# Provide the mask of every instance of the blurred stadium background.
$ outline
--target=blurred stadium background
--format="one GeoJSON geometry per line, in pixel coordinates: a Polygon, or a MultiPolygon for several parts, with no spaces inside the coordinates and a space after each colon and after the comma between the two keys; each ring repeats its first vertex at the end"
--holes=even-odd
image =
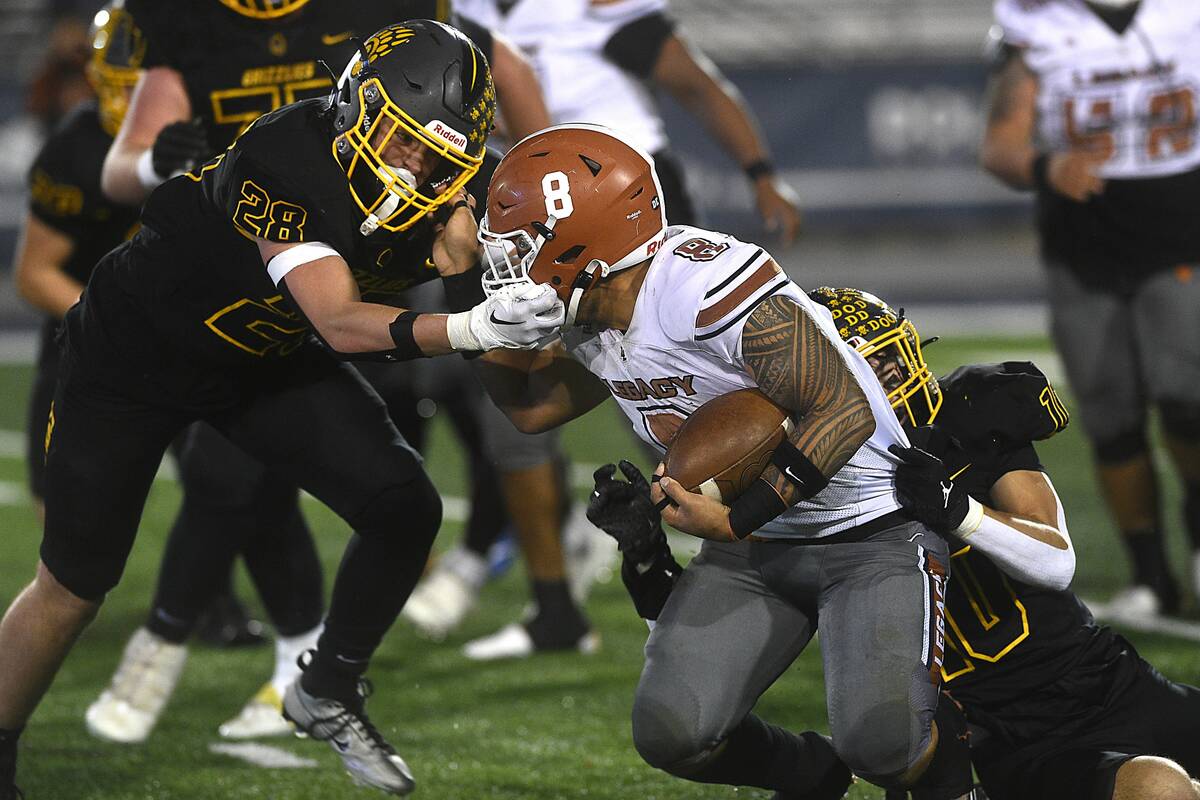
{"type": "MultiPolygon", "coordinates": [[[[781,171],[802,196],[808,232],[795,247],[775,254],[803,286],[831,283],[864,285],[910,308],[957,304],[945,322],[956,329],[1021,325],[1026,333],[1040,329],[1040,279],[1025,197],[998,184],[976,167],[986,69],[983,52],[991,5],[985,0],[739,0],[677,0],[672,4],[684,31],[724,68],[759,115],[781,171]],[[971,313],[984,304],[1004,304],[1002,315],[971,313]]],[[[33,319],[11,292],[9,261],[22,208],[23,180],[40,135],[37,124],[22,112],[29,79],[40,62],[56,18],[91,7],[85,0],[0,0],[0,169],[0,328],[11,331],[31,326],[33,319]]],[[[748,189],[738,170],[680,110],[667,103],[666,115],[672,143],[685,162],[690,186],[711,225],[770,243],[757,226],[748,189]]]]}
{"type": "MultiPolygon", "coordinates": [[[[924,333],[950,339],[928,354],[939,372],[969,361],[1031,358],[1058,377],[1048,340],[1029,197],[1005,189],[977,168],[987,68],[983,52],[992,6],[984,0],[672,0],[683,29],[738,85],[761,120],[782,173],[801,195],[807,227],[798,244],[775,255],[801,285],[861,285],[908,309],[924,333]]],[[[474,665],[461,657],[458,645],[513,619],[527,598],[519,568],[487,591],[485,608],[444,645],[429,645],[398,624],[372,670],[383,691],[372,711],[422,780],[421,798],[711,798],[735,796],[730,789],[685,784],[642,765],[630,743],[627,717],[645,634],[617,582],[598,588],[588,610],[605,640],[600,657],[551,656],[526,664],[474,665]]],[[[267,650],[231,653],[197,649],[178,695],[150,743],[135,749],[102,744],[84,734],[82,712],[108,679],[126,637],[140,621],[153,584],[162,538],[179,500],[174,483],[157,483],[127,576],[61,676],[23,741],[22,781],[32,798],[325,798],[352,794],[331,753],[303,742],[271,742],[314,770],[269,773],[215,751],[215,727],[251,694],[270,668],[267,650]]],[[[10,261],[24,204],[24,175],[42,132],[26,109],[29,81],[67,17],[88,18],[93,4],[80,0],[0,0],[0,288],[0,575],[0,601],[7,602],[23,585],[37,550],[37,522],[24,496],[21,434],[37,317],[14,296],[10,261]]],[[[1106,597],[1126,580],[1124,558],[1096,495],[1083,439],[1074,428],[1045,446],[1044,455],[1066,504],[1081,560],[1076,585],[1085,596],[1106,597]]],[[[759,227],[741,174],[681,111],[665,104],[670,136],[710,225],[773,245],[759,227]]],[[[763,713],[781,724],[826,730],[819,657],[810,651],[763,700],[763,713]]],[[[590,466],[637,452],[610,407],[573,424],[567,434],[580,492],[586,491],[590,466]]],[[[432,476],[449,498],[441,548],[460,534],[464,483],[459,457],[446,430],[436,427],[429,460],[432,476]]],[[[1200,683],[1200,656],[1190,640],[1131,631],[1143,653],[1173,678],[1200,683]]],[[[327,565],[332,566],[344,542],[345,526],[313,502],[307,505],[327,565]]],[[[1182,534],[1173,518],[1170,534],[1180,557],[1182,534]]],[[[882,796],[861,783],[851,798],[882,796]]],[[[1166,485],[1166,502],[1177,503],[1177,486],[1166,485]]]]}

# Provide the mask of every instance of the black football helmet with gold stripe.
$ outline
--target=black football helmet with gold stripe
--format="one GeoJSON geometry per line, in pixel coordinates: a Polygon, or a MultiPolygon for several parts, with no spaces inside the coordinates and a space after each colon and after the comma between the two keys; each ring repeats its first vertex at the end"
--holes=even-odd
{"type": "Polygon", "coordinates": [[[809,298],[830,311],[840,337],[866,358],[878,377],[902,424],[916,426],[932,424],[942,404],[943,397],[936,379],[925,362],[921,350],[922,343],[915,327],[904,316],[902,308],[899,312],[874,295],[858,289],[848,288],[819,287],[808,293],[809,298]]]}
{"type": "Polygon", "coordinates": [[[474,175],[482,163],[495,112],[495,94],[486,57],[473,42],[453,27],[429,20],[412,20],[386,27],[368,38],[346,66],[331,95],[330,107],[335,133],[332,152],[349,179],[350,192],[365,218],[359,230],[366,236],[380,228],[390,231],[403,231],[453,197],[474,175]]]}

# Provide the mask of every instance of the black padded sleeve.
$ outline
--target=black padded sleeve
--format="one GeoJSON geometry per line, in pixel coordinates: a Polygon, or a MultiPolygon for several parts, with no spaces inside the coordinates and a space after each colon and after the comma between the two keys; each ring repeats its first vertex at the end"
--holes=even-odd
{"type": "Polygon", "coordinates": [[[609,38],[603,49],[604,54],[610,61],[634,75],[643,79],[649,78],[653,72],[666,40],[675,32],[676,24],[674,20],[662,12],[654,12],[641,17],[621,27],[609,38]]]}

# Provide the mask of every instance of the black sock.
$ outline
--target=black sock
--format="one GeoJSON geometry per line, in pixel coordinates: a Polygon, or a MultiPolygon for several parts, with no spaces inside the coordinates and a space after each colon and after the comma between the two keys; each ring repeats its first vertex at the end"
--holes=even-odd
{"type": "Polygon", "coordinates": [[[838,787],[843,792],[850,782],[850,772],[838,758],[828,738],[811,731],[797,734],[769,724],[752,714],[746,717],[723,742],[720,751],[699,769],[684,776],[693,781],[778,790],[783,799],[792,795],[819,797],[826,795],[836,797],[838,787]]]}
{"type": "Polygon", "coordinates": [[[0,790],[13,784],[15,780],[17,751],[17,742],[23,729],[10,730],[6,729],[0,729],[0,790]]]}
{"type": "Polygon", "coordinates": [[[590,626],[574,602],[565,579],[549,581],[533,580],[532,586],[537,612],[533,619],[525,626],[538,649],[551,649],[573,647],[589,630],[590,626]]]}
{"type": "Polygon", "coordinates": [[[1142,531],[1122,531],[1122,536],[1133,561],[1134,583],[1148,586],[1155,591],[1165,611],[1171,611],[1178,608],[1178,591],[1168,565],[1165,553],[1162,531],[1156,527],[1142,531]]]}
{"type": "Polygon", "coordinates": [[[1200,550],[1200,484],[1184,483],[1184,490],[1183,517],[1185,527],[1195,550],[1200,550]]]}
{"type": "Polygon", "coordinates": [[[372,652],[338,640],[326,630],[322,634],[311,662],[303,672],[300,679],[302,688],[308,693],[319,697],[336,699],[349,706],[358,707],[361,701],[357,688],[359,679],[366,671],[372,652]]]}

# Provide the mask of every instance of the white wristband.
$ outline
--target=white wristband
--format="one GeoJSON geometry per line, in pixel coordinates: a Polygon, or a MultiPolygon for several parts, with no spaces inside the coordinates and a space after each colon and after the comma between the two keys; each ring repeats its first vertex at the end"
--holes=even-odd
{"type": "Polygon", "coordinates": [[[446,318],[446,327],[447,337],[452,348],[457,351],[467,351],[471,352],[480,351],[484,349],[478,339],[471,330],[470,321],[471,311],[448,314],[446,318]]]}
{"type": "Polygon", "coordinates": [[[968,511],[963,521],[957,529],[955,529],[954,534],[965,540],[978,529],[983,521],[985,514],[983,505],[973,498],[968,497],[968,511]]]}
{"type": "Polygon", "coordinates": [[[138,157],[136,164],[136,176],[141,184],[147,191],[151,191],[166,180],[154,171],[152,159],[152,150],[148,149],[138,157]]]}

